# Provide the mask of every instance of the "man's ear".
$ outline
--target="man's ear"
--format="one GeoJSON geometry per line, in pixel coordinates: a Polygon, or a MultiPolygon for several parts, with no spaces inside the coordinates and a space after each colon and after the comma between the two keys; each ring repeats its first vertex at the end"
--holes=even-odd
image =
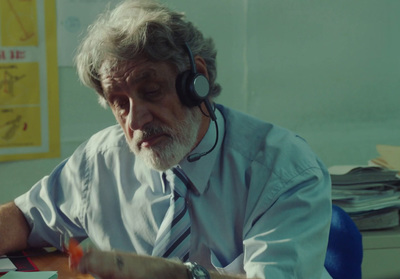
{"type": "Polygon", "coordinates": [[[198,73],[203,74],[208,80],[209,78],[206,62],[201,56],[197,55],[195,57],[196,69],[198,73]]]}

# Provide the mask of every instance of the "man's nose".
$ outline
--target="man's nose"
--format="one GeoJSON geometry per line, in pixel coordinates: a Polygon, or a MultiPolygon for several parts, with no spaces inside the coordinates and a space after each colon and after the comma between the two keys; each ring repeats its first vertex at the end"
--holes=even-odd
{"type": "Polygon", "coordinates": [[[144,125],[145,125],[153,120],[153,117],[147,103],[143,101],[139,101],[135,100],[134,102],[131,98],[130,103],[130,108],[129,113],[127,119],[127,123],[132,131],[142,129],[144,125]]]}

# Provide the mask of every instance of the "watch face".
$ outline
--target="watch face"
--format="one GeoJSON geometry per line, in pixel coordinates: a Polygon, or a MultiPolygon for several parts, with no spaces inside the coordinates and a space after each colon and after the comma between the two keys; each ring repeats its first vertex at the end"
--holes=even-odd
{"type": "Polygon", "coordinates": [[[204,267],[197,265],[192,270],[193,277],[197,279],[209,279],[209,275],[207,270],[204,267]]]}

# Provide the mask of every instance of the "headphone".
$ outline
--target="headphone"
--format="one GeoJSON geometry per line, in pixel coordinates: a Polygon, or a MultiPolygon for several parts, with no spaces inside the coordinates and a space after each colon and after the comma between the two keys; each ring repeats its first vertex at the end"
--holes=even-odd
{"type": "Polygon", "coordinates": [[[191,50],[188,44],[185,42],[185,49],[189,57],[190,63],[191,68],[179,74],[176,81],[176,86],[177,92],[181,102],[185,105],[189,107],[200,106],[204,101],[209,117],[215,122],[216,117],[213,109],[208,99],[210,91],[210,85],[208,80],[205,75],[197,72],[195,61],[191,50]]]}
{"type": "Polygon", "coordinates": [[[216,139],[214,144],[208,151],[200,153],[195,153],[187,157],[188,162],[193,162],[198,160],[202,157],[210,153],[216,147],[218,140],[218,125],[216,120],[216,116],[213,108],[210,103],[209,99],[210,87],[209,82],[205,75],[197,72],[195,61],[191,50],[188,44],[185,42],[185,49],[189,57],[191,69],[186,71],[185,71],[178,75],[176,82],[176,87],[179,98],[181,102],[185,105],[189,107],[199,106],[204,103],[208,113],[208,115],[215,124],[216,132],[216,139]]]}

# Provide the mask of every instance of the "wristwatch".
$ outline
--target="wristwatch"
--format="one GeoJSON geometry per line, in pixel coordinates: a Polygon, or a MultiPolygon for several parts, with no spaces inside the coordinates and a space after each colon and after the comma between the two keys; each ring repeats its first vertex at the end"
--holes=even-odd
{"type": "Polygon", "coordinates": [[[185,264],[188,270],[189,279],[210,279],[210,277],[209,273],[206,268],[194,262],[187,262],[183,264],[185,264]]]}

